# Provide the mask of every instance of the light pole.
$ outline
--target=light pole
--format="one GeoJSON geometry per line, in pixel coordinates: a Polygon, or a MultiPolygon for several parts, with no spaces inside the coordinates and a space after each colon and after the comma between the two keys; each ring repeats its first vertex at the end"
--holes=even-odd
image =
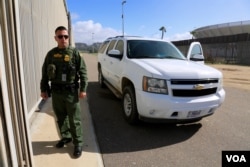
{"type": "Polygon", "coordinates": [[[94,33],[92,33],[92,53],[94,53],[94,33]]]}
{"type": "Polygon", "coordinates": [[[162,33],[161,39],[163,39],[164,35],[165,31],[166,33],[166,29],[163,25],[159,30],[163,32],[162,33]]]}
{"type": "Polygon", "coordinates": [[[123,0],[122,3],[122,34],[124,37],[124,14],[123,7],[126,2],[127,1],[123,0]]]}

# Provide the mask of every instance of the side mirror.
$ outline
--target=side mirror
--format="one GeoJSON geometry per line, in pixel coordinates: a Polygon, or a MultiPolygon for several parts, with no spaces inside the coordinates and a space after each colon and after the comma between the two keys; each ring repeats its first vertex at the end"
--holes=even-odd
{"type": "Polygon", "coordinates": [[[195,61],[204,61],[204,56],[200,54],[195,54],[190,56],[190,60],[195,61]]]}
{"type": "Polygon", "coordinates": [[[187,56],[187,59],[193,61],[204,64],[204,57],[202,47],[200,43],[198,42],[192,42],[189,48],[187,56]]]}
{"type": "Polygon", "coordinates": [[[123,55],[121,53],[119,50],[115,50],[113,49],[109,51],[108,50],[108,55],[111,57],[117,58],[121,59],[123,55]]]}

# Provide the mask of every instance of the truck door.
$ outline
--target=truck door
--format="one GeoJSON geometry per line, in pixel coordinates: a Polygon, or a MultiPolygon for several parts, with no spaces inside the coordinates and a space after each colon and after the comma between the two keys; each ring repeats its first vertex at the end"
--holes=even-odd
{"type": "Polygon", "coordinates": [[[124,44],[123,40],[119,40],[116,45],[114,49],[115,50],[119,51],[120,55],[116,57],[110,57],[110,61],[111,63],[110,68],[111,80],[113,87],[114,85],[116,89],[120,90],[121,80],[120,75],[121,77],[121,72],[122,66],[121,61],[123,56],[124,50],[124,44]]]}
{"type": "Polygon", "coordinates": [[[108,52],[113,49],[116,42],[116,40],[112,40],[109,45],[103,57],[103,61],[101,62],[103,62],[102,69],[103,75],[106,80],[111,83],[112,77],[112,66],[113,64],[112,59],[109,55],[108,52]]]}

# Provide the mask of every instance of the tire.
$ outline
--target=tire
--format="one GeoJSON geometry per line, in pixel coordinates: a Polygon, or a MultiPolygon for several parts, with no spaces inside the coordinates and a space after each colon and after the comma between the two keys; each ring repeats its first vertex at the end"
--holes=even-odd
{"type": "Polygon", "coordinates": [[[98,70],[98,81],[100,85],[101,88],[105,88],[106,86],[104,83],[104,79],[101,69],[101,67],[99,67],[98,70]]]}
{"type": "Polygon", "coordinates": [[[134,89],[130,86],[126,86],[124,89],[122,99],[123,110],[123,114],[125,119],[128,123],[133,125],[138,123],[139,119],[138,118],[138,114],[135,95],[134,89]]]}

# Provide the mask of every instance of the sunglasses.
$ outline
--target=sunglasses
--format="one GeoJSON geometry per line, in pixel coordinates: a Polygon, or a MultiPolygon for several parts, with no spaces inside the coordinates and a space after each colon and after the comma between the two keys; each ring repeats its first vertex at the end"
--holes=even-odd
{"type": "Polygon", "coordinates": [[[62,39],[64,37],[66,39],[70,38],[69,37],[68,35],[60,35],[56,36],[60,39],[62,39]]]}

